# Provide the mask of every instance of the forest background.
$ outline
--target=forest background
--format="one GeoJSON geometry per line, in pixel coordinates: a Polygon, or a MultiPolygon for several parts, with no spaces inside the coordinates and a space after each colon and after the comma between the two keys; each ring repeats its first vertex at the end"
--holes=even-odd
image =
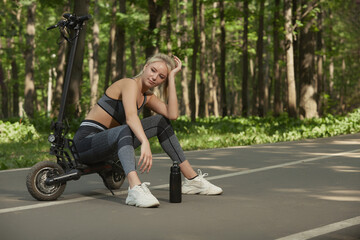
{"type": "MultiPolygon", "coordinates": [[[[300,139],[306,137],[318,137],[357,132],[359,128],[360,78],[360,0],[244,0],[240,1],[206,0],[181,1],[177,0],[75,0],[1,0],[0,5],[0,70],[1,104],[0,119],[1,149],[17,149],[16,142],[25,142],[30,139],[42,139],[42,133],[48,132],[51,120],[56,119],[59,109],[69,47],[67,41],[62,41],[58,30],[46,31],[47,27],[57,23],[65,12],[81,15],[90,14],[94,17],[84,25],[79,39],[68,97],[66,115],[75,128],[109,85],[120,78],[136,76],[148,57],[157,52],[178,56],[183,61],[184,69],[177,77],[177,88],[181,117],[174,126],[177,132],[189,142],[187,149],[225,146],[300,139]],[[190,134],[202,135],[205,139],[195,137],[190,134]],[[200,141],[206,141],[205,147],[200,141]]],[[[0,158],[10,158],[20,162],[26,154],[18,155],[14,151],[2,150],[0,158]]],[[[1,159],[2,169],[13,166],[1,159]]],[[[33,151],[44,152],[43,143],[33,151]]],[[[161,90],[154,90],[161,98],[161,90]]],[[[144,111],[143,116],[150,115],[149,111],[144,111]]]]}

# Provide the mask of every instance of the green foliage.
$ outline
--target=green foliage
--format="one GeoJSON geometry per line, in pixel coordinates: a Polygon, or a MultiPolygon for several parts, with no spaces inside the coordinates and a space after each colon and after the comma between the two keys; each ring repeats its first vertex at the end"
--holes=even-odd
{"type": "Polygon", "coordinates": [[[18,142],[0,143],[0,170],[16,168],[20,168],[33,166],[35,164],[40,161],[50,160],[54,160],[54,157],[48,153],[50,146],[47,140],[47,136],[41,133],[40,137],[36,140],[25,142],[18,142]]]}
{"type": "MultiPolygon", "coordinates": [[[[0,50],[1,60],[5,78],[4,81],[9,91],[8,98],[10,109],[13,86],[18,83],[18,89],[24,89],[25,67],[25,53],[27,49],[26,36],[27,8],[32,2],[36,2],[35,61],[34,77],[36,92],[36,100],[39,111],[45,111],[50,69],[55,69],[58,63],[57,57],[59,34],[57,30],[47,31],[45,28],[56,23],[64,12],[65,6],[69,5],[71,13],[74,1],[56,0],[19,0],[1,2],[0,39],[3,44],[0,50]],[[16,64],[17,78],[11,77],[12,64],[16,64]]],[[[356,1],[330,1],[315,1],[316,5],[307,16],[312,19],[314,24],[318,24],[317,19],[321,11],[323,18],[323,27],[316,25],[317,31],[321,31],[324,44],[323,50],[316,51],[318,56],[325,56],[323,68],[324,76],[332,87],[324,86],[329,97],[323,105],[325,113],[339,113],[344,111],[339,106],[339,96],[344,97],[345,112],[359,106],[358,87],[360,74],[357,70],[359,66],[358,56],[359,42],[358,28],[359,24],[358,11],[359,7],[356,1]],[[329,67],[330,63],[334,66],[333,76],[330,77],[329,67]]],[[[161,41],[157,42],[155,38],[149,36],[148,28],[149,22],[148,1],[126,1],[126,15],[118,12],[112,17],[112,6],[115,1],[90,1],[89,12],[94,18],[86,24],[86,38],[83,71],[83,80],[81,86],[81,109],[86,113],[89,109],[90,102],[89,59],[89,51],[87,44],[93,40],[92,27],[96,20],[99,24],[100,32],[100,39],[98,56],[100,81],[98,90],[100,96],[104,91],[106,67],[107,63],[110,26],[112,22],[120,23],[125,27],[126,57],[126,76],[130,77],[134,75],[133,70],[132,58],[130,49],[134,46],[135,65],[138,72],[145,60],[145,46],[159,44],[160,51],[167,52],[167,42],[165,38],[167,29],[167,20],[164,8],[161,25],[153,32],[159,32],[161,41]],[[98,4],[99,12],[95,14],[95,4],[98,4]]],[[[225,1],[226,55],[226,85],[232,87],[226,89],[226,96],[234,96],[236,92],[241,91],[241,83],[243,74],[242,63],[242,55],[244,18],[244,9],[241,1],[225,1]]],[[[186,56],[190,58],[187,67],[190,75],[192,66],[191,61],[193,37],[192,32],[192,2],[170,1],[171,27],[171,53],[177,55],[182,59],[186,56]],[[186,14],[187,27],[182,26],[179,17],[182,12],[186,14]],[[179,47],[177,41],[187,32],[188,40],[179,47]],[[186,10],[179,8],[186,5],[186,10]]],[[[266,1],[264,35],[264,51],[270,84],[274,85],[273,60],[273,45],[272,34],[275,29],[279,34],[280,39],[284,39],[283,1],[280,1],[280,17],[278,25],[274,28],[273,24],[275,7],[274,1],[266,1]]],[[[204,4],[206,45],[209,50],[213,42],[218,43],[220,35],[219,8],[213,5],[214,0],[205,0],[204,4]],[[210,39],[215,28],[215,40],[210,39]]],[[[249,9],[248,46],[249,58],[254,62],[256,51],[256,46],[259,16],[259,1],[249,1],[249,9]]],[[[297,28],[294,37],[298,38],[298,31],[306,25],[305,18],[295,19],[297,28]]],[[[301,14],[301,10],[306,10],[306,6],[299,4],[293,16],[301,14]]],[[[205,60],[208,65],[211,58],[206,52],[205,60]]],[[[52,84],[54,89],[56,78],[53,71],[52,84]]],[[[218,75],[220,61],[216,61],[216,69],[218,75]]],[[[273,86],[270,86],[270,98],[274,93],[273,86]]],[[[24,91],[19,91],[21,101],[24,97],[24,91]]],[[[239,103],[235,108],[235,114],[239,112],[239,103]]],[[[253,89],[249,88],[249,98],[253,93],[253,89]]],[[[280,55],[284,53],[283,49],[279,49],[280,55]]],[[[256,77],[256,64],[253,68],[256,77]]],[[[1,111],[0,117],[5,116],[1,111]]],[[[19,113],[10,113],[15,116],[19,113]]]]}
{"type": "MultiPolygon", "coordinates": [[[[188,117],[182,116],[177,120],[172,122],[173,127],[183,149],[191,150],[217,148],[235,146],[259,144],[298,140],[312,138],[320,138],[334,136],[342,134],[351,134],[360,132],[360,108],[345,116],[338,116],[328,115],[322,118],[318,118],[302,120],[290,118],[285,114],[277,118],[271,117],[262,118],[258,117],[241,118],[237,117],[230,117],[218,118],[214,117],[204,118],[198,118],[196,122],[192,123],[188,117]]],[[[28,167],[39,161],[50,160],[54,157],[47,153],[50,145],[47,141],[49,130],[44,129],[50,126],[51,119],[42,116],[38,116],[36,121],[30,122],[26,121],[20,124],[19,122],[4,122],[0,121],[1,136],[0,151],[0,169],[16,168],[21,167],[28,167]]],[[[158,153],[163,151],[156,137],[150,140],[153,153],[158,153]]],[[[80,119],[75,119],[69,123],[70,127],[70,131],[68,137],[72,137],[76,128],[80,123],[80,119]]]]}
{"type": "MultiPolygon", "coordinates": [[[[48,135],[51,129],[51,124],[57,122],[57,119],[48,117],[45,113],[41,114],[37,113],[34,117],[34,118],[30,120],[31,124],[32,124],[38,133],[42,134],[46,134],[48,135]]],[[[79,126],[81,122],[81,121],[85,118],[82,117],[78,118],[65,118],[64,121],[65,125],[69,128],[68,129],[69,136],[73,135],[79,126]]]]}
{"type": "MultiPolygon", "coordinates": [[[[301,120],[290,118],[285,114],[277,118],[271,117],[259,118],[261,117],[237,118],[231,117],[217,118],[213,117],[199,119],[193,124],[188,117],[182,117],[172,123],[178,138],[184,150],[204,149],[225,147],[247,145],[271,143],[298,140],[312,138],[318,138],[329,137],[344,134],[351,134],[360,132],[360,109],[358,109],[346,116],[338,116],[328,115],[322,118],[317,118],[301,120]]],[[[152,145],[154,149],[161,151],[161,147],[154,139],[152,145]]]]}
{"type": "Polygon", "coordinates": [[[36,162],[44,160],[45,154],[41,153],[40,154],[39,143],[41,140],[41,136],[36,130],[33,124],[32,124],[26,119],[22,122],[0,121],[0,169],[4,169],[15,168],[33,166],[36,162]]]}
{"type": "Polygon", "coordinates": [[[32,124],[31,125],[27,119],[23,123],[19,122],[12,123],[10,122],[6,122],[0,121],[0,144],[4,143],[17,142],[15,143],[23,142],[25,143],[31,141],[36,140],[40,137],[35,128],[32,124]]]}

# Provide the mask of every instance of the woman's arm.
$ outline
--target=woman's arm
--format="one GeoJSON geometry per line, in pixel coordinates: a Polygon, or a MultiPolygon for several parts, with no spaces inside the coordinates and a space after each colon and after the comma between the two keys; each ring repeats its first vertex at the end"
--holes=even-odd
{"type": "Polygon", "coordinates": [[[162,115],[171,120],[173,120],[177,119],[178,115],[178,101],[176,91],[175,75],[181,70],[182,64],[179,58],[175,57],[174,58],[174,59],[176,63],[176,67],[169,73],[168,78],[168,102],[167,104],[162,101],[154,95],[151,95],[146,105],[155,112],[162,115]]]}
{"type": "Polygon", "coordinates": [[[123,83],[121,94],[122,96],[122,101],[124,108],[126,116],[126,122],[132,131],[141,143],[141,153],[138,164],[139,166],[141,163],[140,170],[142,172],[146,171],[149,172],[152,166],[152,155],[150,145],[148,140],[143,129],[142,125],[137,113],[137,96],[139,91],[136,82],[132,80],[130,80],[123,83]]]}

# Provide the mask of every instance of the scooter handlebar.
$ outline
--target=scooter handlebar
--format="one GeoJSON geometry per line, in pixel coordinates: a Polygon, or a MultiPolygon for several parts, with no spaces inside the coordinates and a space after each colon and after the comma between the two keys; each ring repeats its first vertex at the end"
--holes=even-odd
{"type": "Polygon", "coordinates": [[[78,17],[78,19],[77,20],[81,22],[87,21],[88,20],[92,18],[92,16],[90,15],[86,15],[78,17]]]}
{"type": "Polygon", "coordinates": [[[60,26],[74,26],[78,24],[82,24],[83,22],[88,20],[92,18],[92,16],[90,15],[79,16],[73,15],[69,13],[66,13],[62,16],[66,19],[64,20],[60,20],[58,23],[47,28],[47,30],[50,30],[56,28],[60,26]]]}
{"type": "Polygon", "coordinates": [[[92,16],[90,15],[79,16],[73,15],[69,13],[65,13],[64,15],[63,13],[63,17],[71,21],[73,21],[77,23],[79,22],[83,22],[88,20],[92,18],[92,16]]]}
{"type": "Polygon", "coordinates": [[[53,25],[47,28],[47,30],[49,30],[53,29],[57,27],[57,23],[56,25],[53,25]]]}

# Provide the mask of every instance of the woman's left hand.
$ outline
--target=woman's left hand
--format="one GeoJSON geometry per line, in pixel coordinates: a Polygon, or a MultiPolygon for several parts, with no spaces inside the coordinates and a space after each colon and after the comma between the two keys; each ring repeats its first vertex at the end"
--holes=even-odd
{"type": "Polygon", "coordinates": [[[146,141],[142,143],[141,148],[141,154],[138,162],[138,166],[140,166],[140,169],[141,173],[147,171],[148,174],[152,166],[152,155],[150,145],[148,141],[146,141]]]}
{"type": "Polygon", "coordinates": [[[181,69],[182,67],[182,63],[180,59],[178,57],[174,56],[174,59],[176,66],[170,73],[169,75],[175,76],[181,69]]]}

